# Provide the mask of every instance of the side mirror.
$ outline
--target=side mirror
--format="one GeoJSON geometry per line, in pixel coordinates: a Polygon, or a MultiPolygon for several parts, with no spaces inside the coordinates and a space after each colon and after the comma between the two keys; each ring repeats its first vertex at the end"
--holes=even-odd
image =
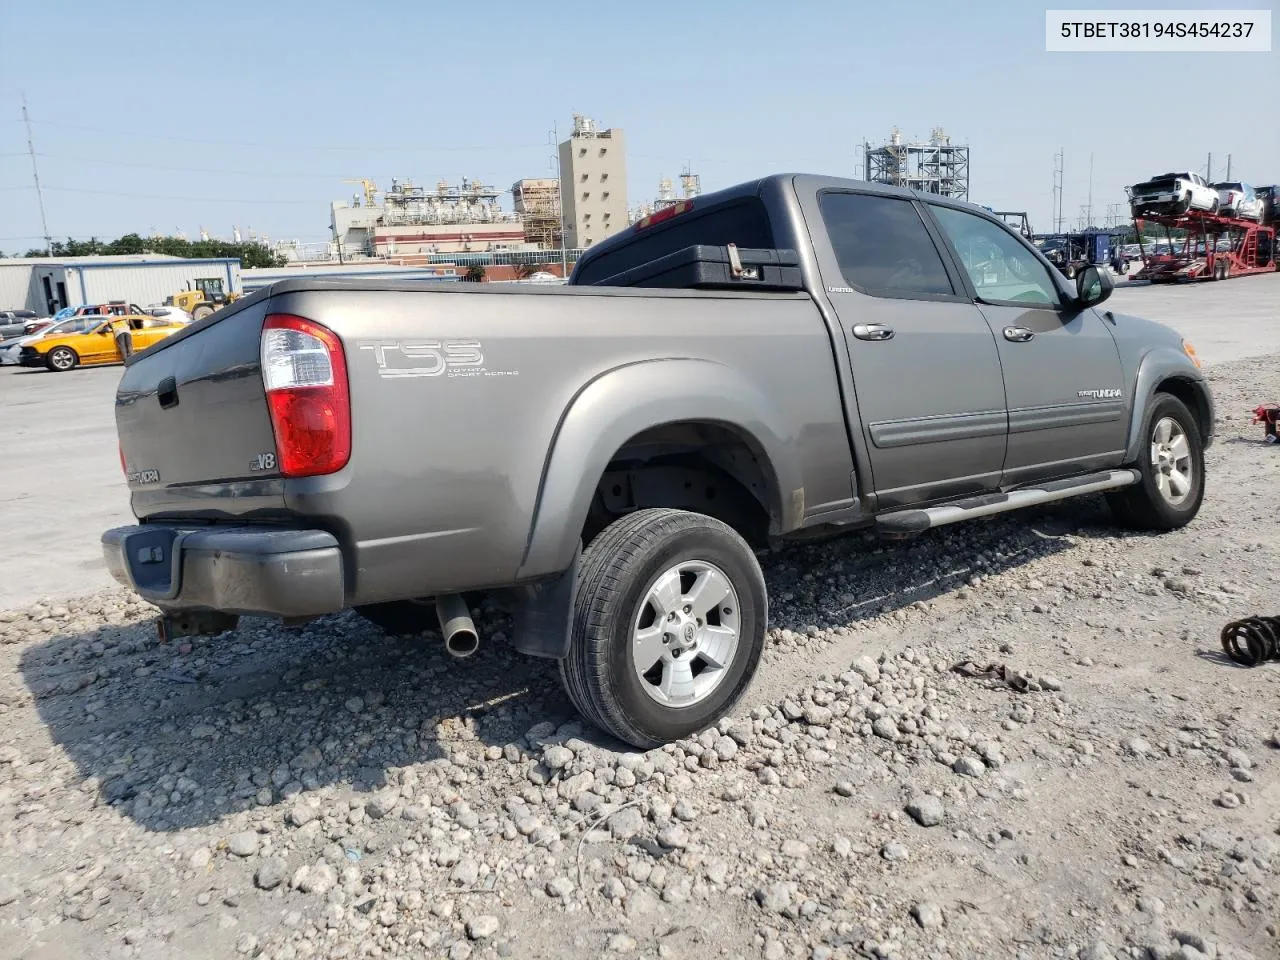
{"type": "Polygon", "coordinates": [[[1114,285],[1109,273],[1100,269],[1095,265],[1088,265],[1076,275],[1076,299],[1079,306],[1084,307],[1096,306],[1109,298],[1113,290],[1114,285]]]}

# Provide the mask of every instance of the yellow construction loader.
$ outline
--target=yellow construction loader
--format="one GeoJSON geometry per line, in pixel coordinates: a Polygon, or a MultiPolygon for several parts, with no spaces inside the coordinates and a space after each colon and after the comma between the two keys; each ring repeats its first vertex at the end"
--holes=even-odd
{"type": "Polygon", "coordinates": [[[240,298],[241,294],[224,290],[224,282],[222,278],[199,278],[188,283],[188,288],[165,298],[165,305],[178,307],[191,315],[194,320],[200,321],[222,307],[240,298]]]}

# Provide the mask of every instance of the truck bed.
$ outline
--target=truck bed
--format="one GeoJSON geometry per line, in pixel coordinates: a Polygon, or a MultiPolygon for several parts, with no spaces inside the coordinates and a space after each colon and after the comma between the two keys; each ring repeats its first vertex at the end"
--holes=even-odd
{"type": "Polygon", "coordinates": [[[182,331],[129,361],[118,392],[117,421],[134,512],[141,519],[191,523],[261,523],[326,530],[342,545],[349,604],[512,582],[520,573],[536,574],[526,555],[549,460],[576,403],[632,405],[637,397],[591,391],[602,374],[646,363],[654,403],[668,390],[674,403],[700,390],[752,390],[752,401],[789,427],[783,441],[799,475],[827,479],[804,492],[806,512],[848,501],[851,466],[831,339],[815,303],[806,294],[713,292],[600,287],[508,288],[473,285],[427,287],[411,282],[293,280],[276,284],[182,331]],[[347,466],[329,475],[287,480],[274,467],[276,448],[258,359],[262,326],[269,313],[300,316],[325,326],[341,339],[349,381],[353,445],[347,466]],[[712,382],[668,385],[662,360],[706,360],[712,382]]]}

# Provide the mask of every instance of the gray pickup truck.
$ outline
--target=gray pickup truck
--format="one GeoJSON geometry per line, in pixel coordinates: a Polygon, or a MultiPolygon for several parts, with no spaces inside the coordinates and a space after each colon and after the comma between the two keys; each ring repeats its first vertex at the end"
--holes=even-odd
{"type": "Polygon", "coordinates": [[[584,252],[565,287],[291,279],[258,292],[129,359],[115,399],[121,455],[138,524],[105,532],[103,546],[112,575],[161,609],[161,635],[224,632],[246,614],[297,622],[351,608],[392,633],[438,628],[451,654],[468,655],[479,641],[468,598],[487,592],[514,617],[513,644],[522,653],[558,659],[567,693],[587,720],[642,749],[690,735],[720,719],[747,690],[762,654],[769,608],[757,551],[790,539],[870,527],[891,536],[1101,491],[1121,524],[1158,531],[1184,526],[1199,510],[1214,419],[1211,395],[1192,347],[1162,325],[1101,309],[1112,288],[1107,275],[1090,266],[1071,285],[1022,237],[975,205],[864,182],[779,174],[668,207],[584,252]]]}

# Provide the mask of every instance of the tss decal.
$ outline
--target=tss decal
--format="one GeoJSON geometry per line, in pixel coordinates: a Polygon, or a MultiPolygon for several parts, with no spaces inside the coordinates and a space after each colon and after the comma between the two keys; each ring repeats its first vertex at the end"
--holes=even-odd
{"type": "Polygon", "coordinates": [[[448,339],[444,340],[363,340],[358,342],[359,349],[372,351],[380,376],[387,379],[404,378],[426,378],[444,376],[451,378],[477,376],[513,376],[517,371],[493,371],[485,368],[481,342],[475,340],[448,339]]]}

